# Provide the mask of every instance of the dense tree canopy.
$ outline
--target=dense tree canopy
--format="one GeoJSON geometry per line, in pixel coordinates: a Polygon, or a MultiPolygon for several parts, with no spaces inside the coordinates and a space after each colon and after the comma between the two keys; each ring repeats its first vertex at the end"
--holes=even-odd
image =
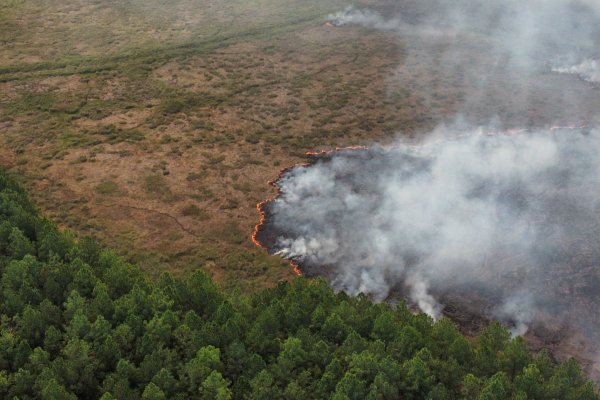
{"type": "Polygon", "coordinates": [[[512,339],[503,327],[493,322],[473,340],[463,337],[449,320],[434,322],[424,314],[414,315],[403,305],[374,304],[363,296],[354,298],[332,292],[324,282],[299,278],[249,297],[238,294],[224,295],[203,271],[182,280],[165,273],[154,283],[137,268],[90,240],[77,240],[38,215],[21,188],[4,173],[0,171],[0,398],[43,399],[161,400],[166,399],[334,399],[338,400],[385,399],[600,399],[593,385],[587,380],[575,360],[555,365],[546,353],[531,355],[520,337],[512,339]]]}

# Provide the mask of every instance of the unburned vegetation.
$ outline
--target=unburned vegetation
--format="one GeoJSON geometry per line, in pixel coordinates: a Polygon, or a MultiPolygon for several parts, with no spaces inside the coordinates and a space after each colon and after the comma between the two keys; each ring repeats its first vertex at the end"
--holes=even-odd
{"type": "MultiPolygon", "coordinates": [[[[13,0],[0,4],[0,133],[0,162],[20,176],[45,214],[79,235],[92,235],[134,261],[153,277],[165,270],[184,275],[199,266],[207,270],[223,287],[250,290],[292,277],[292,272],[281,259],[269,256],[252,244],[249,237],[258,219],[255,204],[274,194],[267,181],[276,177],[279,169],[304,161],[304,152],[390,141],[400,134],[410,138],[430,130],[442,120],[459,112],[464,96],[479,83],[465,80],[460,71],[448,76],[440,66],[450,37],[408,37],[351,26],[337,28],[326,23],[327,14],[345,7],[342,1],[214,1],[176,0],[167,5],[157,1],[13,0]]],[[[543,106],[574,93],[589,97],[588,112],[597,109],[598,100],[578,82],[545,74],[525,83],[514,77],[498,84],[499,97],[520,98],[524,86],[533,105],[526,112],[515,114],[515,104],[486,99],[475,106],[486,123],[492,107],[517,125],[534,118],[547,121],[566,112],[558,105],[553,109],[543,106]],[[562,93],[548,91],[548,82],[568,81],[569,85],[562,93]]],[[[466,37],[467,57],[485,57],[485,43],[466,37]]],[[[385,13],[387,1],[360,1],[385,13]]],[[[580,115],[567,115],[577,121],[580,115]]]]}
{"type": "Polygon", "coordinates": [[[535,357],[528,353],[522,338],[510,339],[508,331],[493,322],[472,341],[464,337],[449,320],[443,319],[435,323],[424,314],[412,314],[404,305],[374,304],[364,295],[352,298],[342,293],[335,294],[324,282],[300,278],[248,296],[238,293],[224,294],[202,270],[182,279],[165,272],[155,280],[89,238],[78,240],[38,215],[21,187],[0,169],[0,344],[0,394],[1,398],[41,399],[225,399],[373,399],[405,397],[411,399],[489,398],[598,399],[598,395],[575,360],[556,365],[544,351],[535,357]]]}
{"type": "Polygon", "coordinates": [[[3,164],[19,174],[45,213],[79,234],[97,237],[140,265],[152,276],[166,270],[184,274],[201,265],[223,286],[260,287],[292,276],[285,263],[254,247],[249,238],[257,218],[255,204],[272,193],[266,182],[282,167],[302,161],[304,151],[360,143],[392,134],[398,123],[383,100],[385,80],[403,52],[389,35],[338,30],[324,24],[327,13],[341,6],[335,2],[267,2],[255,13],[255,3],[174,1],[165,13],[157,2],[43,2],[15,1],[2,7],[3,20],[20,28],[15,32],[2,32],[11,42],[2,48],[0,122],[3,164]],[[242,268],[236,254],[244,259],[242,268]]]}

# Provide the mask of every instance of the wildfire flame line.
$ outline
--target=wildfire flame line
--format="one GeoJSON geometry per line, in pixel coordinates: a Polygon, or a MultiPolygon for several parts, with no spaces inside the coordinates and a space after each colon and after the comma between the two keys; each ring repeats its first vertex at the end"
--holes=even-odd
{"type": "MultiPolygon", "coordinates": [[[[256,208],[259,214],[259,222],[255,226],[251,238],[252,242],[257,246],[266,250],[269,249],[259,241],[257,237],[261,227],[263,226],[266,220],[266,211],[265,209],[266,205],[275,200],[281,193],[281,189],[276,182],[288,171],[299,166],[304,165],[306,166],[310,164],[304,163],[306,164],[299,164],[281,169],[276,179],[267,181],[267,184],[276,188],[276,194],[256,204],[256,208]]],[[[290,260],[290,265],[292,266],[293,270],[296,275],[301,276],[303,272],[301,272],[298,264],[292,260],[290,260]]]]}
{"type": "MultiPolygon", "coordinates": [[[[267,181],[267,184],[276,188],[276,194],[256,204],[256,208],[259,214],[259,221],[255,226],[251,238],[252,242],[258,247],[268,250],[257,238],[259,232],[261,228],[265,223],[267,217],[265,207],[277,198],[281,193],[281,188],[277,183],[283,176],[287,172],[295,168],[302,166],[310,166],[312,163],[302,163],[281,169],[276,179],[267,181]]],[[[323,156],[342,151],[349,151],[368,150],[369,146],[350,146],[346,147],[337,147],[332,150],[324,150],[313,152],[306,152],[305,155],[309,157],[314,157],[323,156]]],[[[527,132],[529,129],[514,129],[503,131],[483,131],[478,133],[479,136],[486,136],[490,137],[497,136],[511,136],[527,132]]],[[[578,126],[553,126],[547,129],[550,131],[565,130],[579,130],[589,128],[588,124],[578,126]]],[[[438,144],[452,140],[456,140],[472,136],[472,133],[452,137],[448,139],[443,139],[435,141],[429,144],[438,144]]],[[[290,264],[295,272],[298,276],[302,275],[299,265],[294,260],[290,260],[290,264]]]]}
{"type": "MultiPolygon", "coordinates": [[[[256,204],[256,208],[259,214],[259,221],[255,226],[251,238],[252,242],[258,247],[268,250],[269,249],[259,241],[257,236],[261,228],[265,223],[267,217],[265,208],[267,204],[275,200],[281,193],[281,189],[277,182],[285,173],[295,168],[302,166],[309,166],[311,163],[302,163],[281,169],[277,177],[273,180],[266,181],[268,185],[275,187],[276,191],[276,194],[256,204]]],[[[364,146],[350,146],[346,147],[337,147],[332,150],[324,150],[317,152],[306,152],[305,155],[310,157],[315,156],[320,156],[346,150],[366,150],[370,147],[364,146]]],[[[294,260],[290,260],[290,263],[296,275],[301,276],[302,273],[299,266],[294,260]]]]}

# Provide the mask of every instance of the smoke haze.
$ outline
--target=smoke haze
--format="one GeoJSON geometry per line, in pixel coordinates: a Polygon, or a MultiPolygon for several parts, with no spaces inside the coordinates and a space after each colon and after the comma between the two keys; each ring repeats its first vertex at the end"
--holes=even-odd
{"type": "Polygon", "coordinates": [[[312,165],[292,168],[279,178],[280,195],[264,207],[267,215],[261,238],[271,251],[298,262],[305,274],[324,276],[335,288],[352,294],[365,293],[380,301],[397,292],[436,319],[450,302],[505,321],[516,335],[524,334],[532,326],[564,324],[586,334],[586,356],[595,356],[600,322],[594,310],[599,306],[600,224],[600,130],[583,126],[597,126],[599,97],[593,86],[599,79],[600,4],[590,0],[492,0],[408,0],[383,2],[374,9],[347,8],[327,17],[335,27],[357,26],[394,33],[404,50],[395,75],[390,80],[389,98],[405,87],[418,90],[424,104],[431,104],[432,119],[440,125],[417,144],[402,138],[389,146],[319,155],[312,165]],[[440,97],[451,98],[454,109],[435,116],[440,97]],[[581,128],[550,128],[555,125],[581,128]]]}
{"type": "Polygon", "coordinates": [[[443,308],[435,297],[445,295],[449,288],[488,292],[499,301],[494,313],[515,323],[517,332],[522,333],[535,314],[564,311],[577,304],[578,296],[597,290],[598,276],[593,270],[600,260],[600,249],[595,239],[600,235],[600,189],[599,130],[584,134],[576,129],[491,136],[475,133],[449,141],[427,141],[421,145],[338,152],[320,159],[314,165],[293,168],[279,180],[281,195],[268,206],[270,230],[281,233],[271,250],[301,264],[306,273],[326,276],[335,288],[352,294],[367,293],[379,300],[385,299],[393,289],[403,291],[420,309],[437,318],[443,308]],[[567,277],[585,272],[590,279],[583,283],[567,277]],[[558,300],[566,292],[573,296],[558,300]]]}
{"type": "Polygon", "coordinates": [[[366,9],[357,9],[351,6],[340,12],[329,15],[329,19],[337,25],[355,24],[382,30],[395,31],[402,35],[421,35],[428,32],[454,36],[458,41],[465,39],[460,35],[478,35],[489,40],[489,45],[495,48],[498,58],[505,57],[505,61],[519,66],[540,67],[547,63],[582,60],[598,51],[596,43],[600,33],[599,23],[600,7],[596,1],[574,0],[529,0],[525,1],[505,0],[482,1],[478,0],[425,0],[418,6],[409,1],[392,2],[386,6],[382,6],[385,17],[378,11],[366,9]]]}
{"type": "Polygon", "coordinates": [[[493,121],[508,128],[559,125],[578,125],[597,118],[598,103],[587,91],[587,87],[564,74],[570,74],[589,82],[597,79],[598,69],[595,60],[600,59],[600,7],[597,2],[580,0],[530,0],[526,1],[500,0],[485,1],[479,0],[429,0],[419,1],[406,0],[384,2],[374,9],[361,9],[350,7],[327,17],[336,26],[358,26],[390,32],[396,35],[404,50],[396,75],[390,78],[390,93],[400,92],[408,86],[418,90],[423,103],[431,105],[431,118],[438,122],[450,123],[459,115],[474,126],[484,126],[493,121]],[[437,110],[435,105],[451,97],[452,109],[437,110]]]}
{"type": "Polygon", "coordinates": [[[589,0],[434,0],[416,1],[381,2],[377,9],[359,9],[351,6],[327,17],[335,26],[356,25],[395,33],[405,48],[405,59],[400,62],[394,84],[410,84],[411,70],[421,68],[433,78],[432,88],[422,88],[425,101],[434,104],[440,95],[434,83],[442,79],[457,87],[458,107],[446,120],[461,121],[459,129],[440,127],[416,150],[400,142],[388,150],[375,149],[359,154],[341,152],[307,169],[295,169],[281,180],[283,195],[272,207],[274,224],[285,223],[289,215],[317,216],[313,222],[294,220],[292,225],[304,229],[278,241],[279,254],[300,259],[310,266],[327,265],[327,275],[336,287],[353,293],[366,292],[381,300],[401,282],[418,307],[436,318],[442,307],[431,293],[432,285],[440,294],[452,286],[465,284],[491,288],[483,281],[492,280],[496,293],[501,283],[496,275],[516,274],[523,283],[500,295],[502,301],[493,313],[515,323],[518,334],[526,330],[525,321],[532,319],[531,310],[543,304],[558,305],[542,286],[528,284],[548,274],[553,265],[562,268],[585,253],[593,265],[598,246],[580,233],[599,231],[595,211],[600,173],[592,148],[598,150],[598,132],[560,134],[548,125],[593,125],[598,116],[598,96],[590,86],[584,87],[575,79],[563,79],[568,74],[590,83],[599,82],[598,62],[600,31],[600,4],[589,0]],[[499,129],[526,128],[528,133],[514,136],[481,136],[473,127],[493,123],[499,129]],[[456,136],[460,139],[432,144],[431,136],[445,139],[456,136]],[[554,254],[568,242],[568,249],[560,258],[554,254]],[[328,224],[313,231],[317,221],[328,224]]]}

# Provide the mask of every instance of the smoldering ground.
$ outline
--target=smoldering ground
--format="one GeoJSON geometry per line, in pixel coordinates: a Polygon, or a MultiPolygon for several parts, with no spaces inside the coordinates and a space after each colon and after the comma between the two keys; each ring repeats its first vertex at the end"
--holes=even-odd
{"type": "Polygon", "coordinates": [[[481,299],[484,303],[477,305],[512,325],[515,333],[525,333],[529,324],[554,320],[581,327],[583,323],[600,326],[594,310],[600,303],[600,246],[598,242],[600,235],[600,130],[540,130],[510,134],[487,134],[477,131],[448,140],[434,139],[453,135],[450,129],[444,128],[419,145],[410,146],[401,144],[386,148],[379,147],[363,150],[347,150],[318,156],[312,165],[296,167],[285,172],[278,181],[280,195],[266,206],[267,220],[258,237],[273,252],[296,261],[307,275],[325,276],[334,288],[353,294],[366,293],[378,300],[384,300],[394,291],[401,292],[428,314],[438,318],[445,305],[439,300],[458,292],[466,299],[481,299]]]}

